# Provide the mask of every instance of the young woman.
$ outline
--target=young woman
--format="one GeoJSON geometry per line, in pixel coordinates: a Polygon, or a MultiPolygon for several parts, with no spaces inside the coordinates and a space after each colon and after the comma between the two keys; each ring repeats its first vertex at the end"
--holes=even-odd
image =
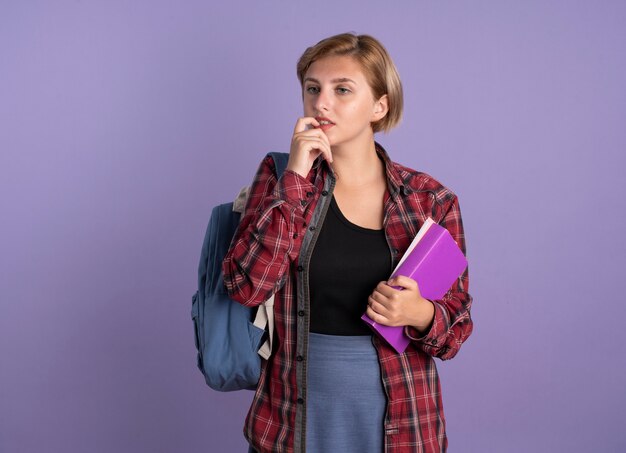
{"type": "Polygon", "coordinates": [[[275,347],[270,360],[263,363],[261,375],[244,431],[252,450],[264,453],[287,452],[443,452],[448,448],[439,379],[433,358],[451,359],[472,331],[467,270],[440,301],[422,298],[417,283],[409,277],[387,278],[428,216],[448,230],[464,252],[465,243],[457,196],[430,176],[392,162],[385,150],[373,140],[375,132],[391,130],[402,118],[402,85],[395,67],[383,46],[369,35],[342,34],[325,39],[304,52],[296,68],[302,88],[304,116],[296,121],[287,169],[277,181],[271,159],[264,159],[256,175],[242,220],[224,263],[225,284],[232,297],[247,306],[257,306],[275,292],[275,347]],[[380,325],[403,326],[412,343],[401,355],[368,328],[360,317],[365,312],[380,325]]]}

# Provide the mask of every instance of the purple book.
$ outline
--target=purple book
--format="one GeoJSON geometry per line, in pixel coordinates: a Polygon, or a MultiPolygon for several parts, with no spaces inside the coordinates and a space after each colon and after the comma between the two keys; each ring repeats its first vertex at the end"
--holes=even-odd
{"type": "MultiPolygon", "coordinates": [[[[441,299],[451,287],[467,266],[467,260],[447,229],[437,224],[430,217],[424,224],[412,242],[391,276],[401,275],[409,277],[417,281],[421,294],[424,298],[432,300],[441,299]]],[[[404,327],[394,327],[379,325],[365,314],[361,317],[370,327],[380,335],[399,353],[403,353],[410,341],[404,333],[404,327]]]]}

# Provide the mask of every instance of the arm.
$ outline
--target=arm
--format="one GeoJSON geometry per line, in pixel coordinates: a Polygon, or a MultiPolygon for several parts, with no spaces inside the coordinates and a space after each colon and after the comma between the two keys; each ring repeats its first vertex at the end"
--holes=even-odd
{"type": "Polygon", "coordinates": [[[300,175],[288,169],[280,179],[276,178],[273,160],[268,156],[261,164],[252,185],[244,213],[223,263],[224,282],[229,296],[247,306],[255,306],[261,304],[280,288],[285,273],[289,271],[290,263],[297,258],[304,232],[304,215],[305,207],[301,200],[307,200],[306,192],[313,191],[313,185],[300,175]]]}
{"type": "MultiPolygon", "coordinates": [[[[473,329],[473,324],[470,314],[472,298],[468,292],[469,284],[469,277],[467,268],[442,299],[431,301],[434,308],[434,314],[431,326],[422,332],[408,325],[405,329],[405,333],[412,339],[414,344],[428,354],[445,360],[453,358],[458,352],[462,344],[470,335],[473,329]]],[[[447,229],[462,251],[466,254],[465,238],[458,200],[455,196],[439,224],[447,229]]]]}
{"type": "Polygon", "coordinates": [[[254,179],[244,213],[223,263],[224,282],[230,297],[247,306],[256,306],[264,302],[281,287],[291,262],[295,261],[299,253],[305,230],[305,210],[308,203],[308,195],[314,192],[315,188],[306,178],[316,158],[322,154],[326,160],[332,160],[330,145],[327,138],[314,118],[304,117],[298,119],[293,133],[288,165],[283,175],[277,179],[273,161],[269,156],[262,163],[254,179]]]}
{"type": "MultiPolygon", "coordinates": [[[[397,276],[385,282],[380,282],[369,297],[366,314],[373,320],[383,325],[392,326],[405,326],[405,333],[415,345],[429,355],[446,359],[454,357],[462,344],[472,331],[472,322],[470,316],[471,296],[467,293],[468,283],[468,274],[466,270],[441,300],[428,300],[421,296],[418,283],[411,278],[404,276],[397,276]]],[[[465,254],[464,236],[458,203],[455,196],[440,224],[449,230],[453,238],[465,254]]]]}

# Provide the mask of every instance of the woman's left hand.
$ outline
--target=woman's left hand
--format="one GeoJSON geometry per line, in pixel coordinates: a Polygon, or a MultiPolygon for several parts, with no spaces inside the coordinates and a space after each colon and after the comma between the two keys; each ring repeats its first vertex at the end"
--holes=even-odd
{"type": "Polygon", "coordinates": [[[386,326],[412,326],[421,332],[427,331],[431,324],[434,317],[434,304],[421,296],[417,282],[409,277],[397,276],[386,282],[380,282],[368,298],[368,307],[366,313],[373,321],[386,326]],[[394,286],[404,288],[395,290],[394,286]]]}

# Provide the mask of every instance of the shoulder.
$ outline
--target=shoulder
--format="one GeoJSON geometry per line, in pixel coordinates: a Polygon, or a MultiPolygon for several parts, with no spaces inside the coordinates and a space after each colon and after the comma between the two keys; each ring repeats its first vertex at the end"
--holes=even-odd
{"type": "Polygon", "coordinates": [[[404,185],[406,194],[417,193],[430,194],[438,203],[443,204],[451,202],[456,198],[456,194],[449,188],[429,174],[403,165],[396,162],[390,162],[394,170],[404,185]]]}
{"type": "Polygon", "coordinates": [[[392,185],[396,187],[401,188],[404,195],[416,194],[422,201],[426,196],[432,199],[440,205],[453,200],[457,197],[451,190],[429,174],[406,166],[392,160],[386,150],[380,144],[376,142],[376,148],[379,155],[386,163],[387,167],[387,175],[392,185]]]}

